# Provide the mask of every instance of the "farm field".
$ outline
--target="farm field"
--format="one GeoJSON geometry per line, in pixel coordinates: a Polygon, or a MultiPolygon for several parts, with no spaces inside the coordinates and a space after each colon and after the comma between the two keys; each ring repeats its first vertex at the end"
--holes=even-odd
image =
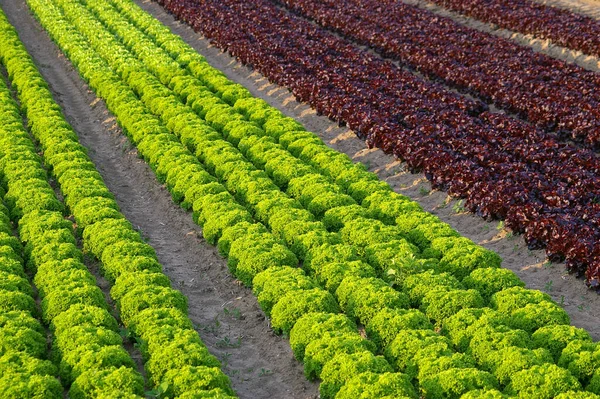
{"type": "MultiPolygon", "coordinates": [[[[564,130],[517,112],[505,103],[490,103],[480,91],[465,89],[396,55],[383,59],[375,42],[326,27],[340,15],[353,15],[349,4],[303,1],[160,1],[102,0],[0,0],[0,69],[2,213],[3,297],[0,318],[0,397],[315,398],[517,398],[600,398],[600,298],[597,293],[600,270],[597,215],[598,173],[595,114],[572,114],[564,130]],[[194,29],[176,20],[170,12],[189,21],[194,29]],[[329,3],[332,14],[315,8],[329,3]],[[304,53],[293,49],[305,42],[304,53]]],[[[597,73],[570,64],[554,59],[553,87],[573,81],[561,94],[582,100],[570,110],[596,106],[597,73]]],[[[519,63],[538,56],[523,47],[519,63]]],[[[373,1],[353,0],[357,7],[372,7],[373,1]]]]}

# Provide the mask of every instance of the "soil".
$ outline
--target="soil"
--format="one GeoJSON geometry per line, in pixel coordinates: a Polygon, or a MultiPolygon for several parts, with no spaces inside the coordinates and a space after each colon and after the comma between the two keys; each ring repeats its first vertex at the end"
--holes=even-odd
{"type": "Polygon", "coordinates": [[[600,0],[533,0],[540,3],[559,8],[563,8],[571,11],[577,13],[596,19],[600,19],[600,0]]]}
{"type": "MultiPolygon", "coordinates": [[[[162,264],[174,287],[182,291],[189,300],[189,315],[208,349],[223,362],[223,371],[231,378],[233,388],[241,398],[290,398],[305,399],[317,397],[318,385],[305,379],[302,364],[294,359],[288,340],[273,333],[251,290],[242,286],[229,274],[226,263],[214,247],[204,241],[199,227],[193,223],[191,216],[172,202],[169,192],[157,180],[147,165],[137,154],[120,130],[103,102],[97,98],[32,16],[24,0],[0,0],[0,4],[46,80],[49,84],[68,121],[78,133],[81,143],[87,147],[90,155],[125,215],[155,249],[162,264]]],[[[101,287],[107,293],[110,286],[100,279],[101,287]]]]}
{"type": "Polygon", "coordinates": [[[503,259],[503,267],[513,270],[529,287],[547,292],[569,313],[573,325],[586,329],[596,340],[600,339],[600,295],[586,288],[583,280],[567,273],[564,264],[547,263],[544,250],[529,250],[523,238],[504,229],[499,221],[488,222],[473,214],[462,211],[461,202],[450,198],[443,192],[432,190],[424,175],[409,173],[401,162],[377,149],[368,149],[363,141],[352,131],[345,127],[340,127],[334,122],[323,116],[319,116],[309,105],[297,102],[288,89],[269,82],[266,77],[239,62],[228,54],[221,51],[200,34],[175,19],[156,3],[148,0],[135,0],[137,4],[168,26],[207,59],[209,63],[222,71],[232,80],[247,87],[254,96],[262,98],[273,106],[304,124],[307,129],[317,134],[331,147],[367,165],[369,170],[376,173],[397,191],[418,202],[426,210],[436,215],[449,224],[460,233],[487,248],[496,251],[503,259]]]}
{"type": "MultiPolygon", "coordinates": [[[[429,2],[425,0],[401,0],[405,3],[410,4],[429,11],[441,16],[447,17],[464,26],[501,37],[512,41],[522,46],[529,47],[535,51],[569,63],[577,65],[585,69],[596,72],[600,72],[600,58],[595,56],[585,54],[580,51],[571,49],[554,44],[551,40],[537,38],[532,35],[520,33],[506,29],[499,28],[497,25],[480,21],[429,2]]],[[[541,0],[539,1],[551,3],[559,2],[563,4],[580,1],[593,1],[591,0],[541,0]]],[[[596,6],[591,8],[600,12],[600,1],[596,6]]]]}

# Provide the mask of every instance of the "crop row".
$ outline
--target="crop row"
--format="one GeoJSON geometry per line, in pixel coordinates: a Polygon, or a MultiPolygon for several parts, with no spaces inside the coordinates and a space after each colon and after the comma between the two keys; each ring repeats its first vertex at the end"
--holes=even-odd
{"type": "MultiPolygon", "coordinates": [[[[57,371],[53,363],[37,360],[46,357],[46,335],[44,329],[31,327],[31,321],[17,312],[2,314],[9,322],[3,326],[2,333],[7,335],[21,327],[12,340],[3,342],[7,365],[12,367],[14,371],[3,375],[2,392],[8,397],[29,397],[60,398],[64,392],[61,385],[53,376],[60,375],[63,386],[70,387],[69,394],[72,398],[90,397],[96,393],[110,394],[115,392],[111,381],[120,380],[124,382],[121,392],[142,395],[143,391],[143,378],[135,371],[133,361],[123,347],[116,320],[110,315],[104,295],[83,263],[83,255],[76,245],[72,222],[63,217],[64,205],[60,202],[48,181],[48,176],[29,134],[24,128],[19,109],[2,80],[2,150],[1,167],[4,186],[7,190],[5,199],[23,245],[27,269],[32,274],[41,300],[42,318],[49,324],[54,336],[50,358],[59,366],[57,371]],[[24,352],[38,359],[11,353],[11,349],[28,348],[24,352]],[[28,369],[32,375],[24,374],[28,369]]],[[[34,64],[20,59],[18,38],[3,14],[0,14],[0,33],[1,37],[0,56],[15,88],[19,88],[19,98],[31,121],[31,130],[40,136],[56,133],[59,138],[73,132],[44,124],[40,117],[45,113],[51,113],[57,109],[42,79],[30,81],[27,72],[34,64]]],[[[35,313],[35,303],[32,297],[20,295],[19,306],[12,307],[14,311],[35,313]]],[[[56,176],[62,182],[73,178],[73,174],[64,163],[58,166],[56,176]]],[[[9,269],[15,267],[21,262],[20,255],[13,252],[4,265],[9,269]]],[[[50,149],[44,156],[57,162],[64,161],[60,153],[50,149]]],[[[83,193],[70,188],[69,200],[83,193]]],[[[24,276],[23,271],[15,268],[15,272],[24,276]]]]}
{"type": "MultiPolygon", "coordinates": [[[[57,373],[56,367],[47,359],[46,331],[38,319],[39,313],[34,300],[34,292],[25,272],[21,240],[14,236],[9,210],[1,203],[0,208],[0,328],[0,394],[4,397],[24,397],[57,398],[62,397],[63,388],[56,377],[57,373]]],[[[6,144],[10,137],[17,134],[16,130],[22,130],[20,115],[15,111],[16,107],[9,91],[5,84],[4,79],[0,79],[0,134],[2,138],[0,145],[3,155],[0,160],[8,174],[2,176],[10,176],[15,173],[16,169],[4,154],[10,144],[6,144]]],[[[1,192],[3,201],[6,194],[3,188],[1,192]]],[[[4,27],[0,22],[0,30],[4,27]]]]}
{"type": "Polygon", "coordinates": [[[404,3],[391,0],[380,2],[373,0],[353,0],[348,2],[304,0],[277,0],[282,4],[306,17],[313,19],[326,28],[338,32],[355,41],[373,48],[385,55],[443,82],[516,114],[541,127],[557,131],[578,141],[584,140],[590,146],[597,146],[600,139],[600,96],[596,88],[600,85],[600,75],[520,46],[508,40],[463,26],[452,20],[404,3]],[[386,12],[381,14],[381,7],[385,7],[386,12]]]}
{"type": "Polygon", "coordinates": [[[597,245],[600,233],[591,215],[597,214],[598,161],[592,152],[562,144],[528,125],[503,115],[483,113],[476,117],[470,114],[480,109],[478,105],[403,71],[392,64],[377,58],[309,23],[284,12],[268,1],[250,3],[203,1],[202,7],[180,8],[181,1],[164,2],[168,9],[187,12],[183,16],[218,45],[236,55],[242,62],[251,64],[272,80],[289,88],[302,101],[307,101],[321,113],[347,124],[356,131],[366,136],[367,142],[395,154],[416,169],[422,168],[434,187],[447,190],[450,194],[465,197],[467,208],[485,217],[503,218],[514,231],[525,232],[530,246],[546,246],[550,256],[557,259],[566,258],[568,268],[579,273],[587,272],[588,285],[597,286],[600,272],[597,245]]]}
{"type": "MultiPolygon", "coordinates": [[[[551,347],[556,336],[574,335],[590,343],[588,334],[565,325],[569,318],[547,296],[520,288],[521,282],[509,271],[476,263],[478,259],[495,259],[433,220],[424,230],[415,229],[424,249],[408,244],[398,225],[388,226],[379,223],[349,196],[331,190],[332,184],[312,170],[308,159],[289,168],[282,148],[310,149],[304,156],[320,164],[323,170],[337,170],[347,187],[354,186],[355,195],[389,218],[396,209],[416,215],[424,214],[360,168],[355,168],[347,157],[334,153],[309,132],[287,130],[302,127],[252,97],[240,86],[230,83],[181,41],[128,1],[113,1],[136,25],[147,31],[176,57],[170,58],[104,2],[86,1],[87,6],[106,24],[106,28],[76,1],[62,0],[56,2],[77,30],[69,31],[58,12],[52,15],[53,26],[46,26],[63,48],[81,32],[97,53],[80,42],[78,52],[66,53],[87,78],[85,63],[90,62],[105,76],[99,88],[90,80],[92,87],[107,94],[106,101],[142,154],[182,207],[191,207],[207,241],[217,244],[235,276],[252,287],[275,329],[289,333],[295,355],[304,360],[307,377],[320,377],[322,397],[347,397],[363,392],[375,397],[400,389],[410,398],[416,393],[406,382],[414,379],[420,366],[419,387],[430,397],[456,396],[471,389],[499,387],[496,376],[474,367],[495,370],[501,363],[511,370],[509,358],[490,359],[486,366],[475,354],[457,354],[454,342],[433,332],[430,320],[441,326],[444,319],[459,312],[457,323],[472,313],[469,325],[485,315],[498,314],[505,325],[497,329],[484,320],[470,331],[485,342],[516,333],[524,339],[509,342],[529,366],[539,366],[516,378],[508,390],[520,391],[531,376],[546,390],[577,389],[578,384],[567,371],[551,364],[563,349],[559,343],[554,356],[544,350],[531,351],[528,334],[534,332],[537,347],[551,347]],[[396,290],[378,276],[392,275],[388,261],[435,253],[448,255],[442,269],[434,259],[421,258],[392,271],[398,274],[396,290]],[[313,190],[321,190],[332,203],[314,198],[295,201],[292,187],[301,185],[303,177],[313,177],[312,188],[304,194],[310,197],[313,190]],[[262,104],[254,113],[269,129],[243,119],[225,99],[242,107],[262,104]],[[184,105],[185,100],[160,83],[159,77],[188,90],[186,98],[198,94],[196,109],[184,105]],[[566,383],[561,389],[548,388],[540,374],[555,373],[566,383]],[[268,163],[265,154],[275,157],[274,151],[279,149],[277,174],[256,166],[268,163]],[[376,344],[359,337],[353,320],[367,326],[376,344]],[[136,126],[161,126],[150,111],[165,123],[160,132],[138,131],[136,126]],[[491,301],[500,311],[476,309],[491,301]],[[191,70],[202,71],[207,86],[194,76],[191,70]],[[516,313],[510,301],[518,301],[525,309],[516,313]],[[420,352],[423,357],[407,364],[406,359],[420,352]],[[275,142],[289,140],[286,147],[276,147],[275,142]],[[377,347],[385,356],[385,360],[373,353],[377,347]],[[213,94],[217,87],[223,91],[221,98],[213,94]],[[263,144],[271,144],[271,152],[263,151],[263,144]],[[534,309],[545,309],[543,319],[534,309]],[[135,109],[135,118],[124,110],[135,109]],[[305,270],[295,267],[301,259],[305,270]],[[389,374],[392,368],[405,374],[389,374]],[[340,307],[347,316],[335,314],[340,307]],[[393,327],[388,324],[390,316],[395,320],[393,327]],[[457,391],[455,383],[466,384],[457,391]],[[348,382],[347,376],[360,374],[348,382]],[[295,168],[304,174],[296,177],[295,168]]],[[[462,350],[471,352],[470,337],[464,337],[462,350]]],[[[490,352],[482,347],[477,353],[490,352]]]]}
{"type": "MultiPolygon", "coordinates": [[[[118,306],[122,322],[138,341],[151,384],[170,396],[195,397],[201,392],[212,397],[220,394],[224,399],[233,393],[217,359],[210,355],[187,317],[187,300],[180,292],[172,289],[153,250],[120,212],[116,202],[62,114],[60,108],[53,100],[50,91],[12,27],[3,19],[0,55],[18,95],[32,134],[39,143],[43,153],[43,160],[57,182],[83,239],[84,251],[100,259],[102,272],[113,284],[110,295],[118,306]]],[[[42,298],[42,311],[45,321],[49,323],[55,336],[52,359],[59,363],[59,375],[71,398],[102,397],[143,397],[144,381],[127,352],[123,349],[117,321],[110,315],[104,295],[82,262],[83,255],[76,245],[72,222],[63,218],[64,205],[57,199],[32,140],[23,128],[18,110],[13,103],[14,109],[8,114],[15,119],[8,126],[15,127],[2,150],[2,166],[8,189],[6,199],[13,217],[17,221],[29,268],[36,273],[34,281],[42,298]]]]}
{"type": "Polygon", "coordinates": [[[595,19],[563,9],[546,5],[532,0],[470,0],[466,1],[456,0],[432,0],[432,2],[483,21],[494,24],[503,28],[552,40],[556,44],[569,48],[581,51],[586,54],[600,56],[600,22],[595,19]]]}

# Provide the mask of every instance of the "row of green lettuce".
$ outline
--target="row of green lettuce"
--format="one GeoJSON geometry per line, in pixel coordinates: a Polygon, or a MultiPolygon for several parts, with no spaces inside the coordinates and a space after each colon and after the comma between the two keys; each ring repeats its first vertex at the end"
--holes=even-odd
{"type": "MultiPolygon", "coordinates": [[[[8,88],[2,79],[0,83],[1,127],[0,170],[2,174],[2,185],[7,190],[5,198],[10,217],[18,227],[19,238],[7,237],[2,268],[8,274],[3,281],[12,290],[3,293],[3,314],[2,341],[3,364],[11,370],[3,374],[0,383],[1,397],[62,397],[63,389],[57,375],[65,387],[71,387],[69,394],[71,398],[91,397],[94,392],[114,392],[114,381],[130,381],[123,388],[124,393],[143,393],[143,379],[135,370],[134,363],[124,348],[116,320],[110,315],[104,295],[83,263],[83,255],[76,245],[72,222],[63,218],[64,206],[49,183],[46,171],[28,132],[24,129],[22,118],[8,88]],[[36,312],[32,289],[21,265],[24,261],[28,272],[32,275],[40,297],[43,320],[49,325],[53,335],[52,349],[48,357],[45,330],[30,317],[36,312]]],[[[15,85],[27,86],[21,100],[31,118],[32,130],[39,131],[45,128],[37,123],[36,115],[54,111],[48,105],[37,101],[39,94],[34,92],[43,81],[29,81],[20,73],[29,67],[15,59],[16,53],[11,53],[13,43],[6,20],[2,17],[0,55],[15,85]]],[[[59,166],[60,181],[70,180],[72,173],[59,166]]],[[[45,154],[47,159],[62,160],[62,154],[51,150],[45,154]]],[[[7,227],[5,233],[11,232],[8,216],[3,224],[7,227]]]]}
{"type": "MultiPolygon", "coordinates": [[[[205,123],[193,112],[147,71],[145,65],[133,57],[76,2],[59,2],[62,9],[98,52],[93,52],[72,27],[65,25],[50,32],[107,104],[161,179],[165,180],[175,199],[194,209],[194,217],[203,227],[207,240],[218,243],[221,253],[228,256],[231,269],[242,281],[253,285],[262,306],[271,317],[274,328],[290,332],[292,346],[306,331],[294,333],[299,320],[312,317],[318,331],[307,340],[309,347],[294,352],[304,360],[308,377],[320,376],[323,381],[321,389],[324,397],[331,397],[345,383],[337,396],[344,397],[347,389],[366,389],[367,380],[342,381],[350,375],[377,370],[382,374],[390,373],[382,359],[367,354],[369,342],[359,338],[354,329],[352,336],[339,335],[339,326],[326,324],[325,319],[346,320],[345,316],[335,315],[336,297],[346,314],[366,325],[369,337],[386,336],[387,341],[379,340],[378,350],[385,354],[389,365],[411,379],[422,369],[417,385],[429,397],[451,397],[471,388],[492,388],[506,385],[507,392],[519,392],[532,387],[531,378],[538,379],[532,388],[549,391],[546,395],[580,387],[579,383],[565,370],[551,364],[573,337],[594,347],[587,333],[569,326],[566,314],[541,293],[522,289],[518,280],[510,277],[498,283],[499,268],[478,268],[465,260],[460,264],[477,270],[470,273],[463,272],[462,282],[450,274],[440,274],[439,262],[423,275],[417,267],[400,271],[410,275],[393,291],[386,282],[371,275],[366,257],[367,247],[378,241],[369,242],[362,246],[353,229],[347,228],[345,234],[323,229],[324,224],[297,201],[284,194],[266,172],[257,168],[229,143],[223,141],[218,131],[205,123]],[[484,294],[498,310],[482,309],[485,300],[478,291],[461,289],[466,280],[478,282],[484,294]],[[446,336],[437,335],[426,317],[416,309],[402,309],[410,305],[422,307],[431,319],[446,328],[446,336]],[[134,90],[149,109],[142,104],[105,63],[106,60],[134,90]],[[97,85],[84,70],[92,68],[103,75],[102,86],[97,85]],[[565,382],[562,387],[549,387],[549,374],[558,375],[565,382]],[[117,109],[125,95],[129,109],[136,107],[135,116],[117,109]],[[79,58],[70,45],[76,39],[87,56],[79,58]],[[301,259],[310,276],[295,267],[297,258],[301,259]],[[502,289],[505,284],[517,286],[492,297],[493,293],[502,289]],[[524,331],[505,326],[515,323],[530,330],[524,331]],[[148,110],[161,117],[164,124],[159,130],[160,123],[148,110]],[[348,360],[347,356],[366,357],[363,361],[348,360]],[[413,360],[406,362],[406,355],[414,352],[413,360]],[[546,310],[550,310],[550,317],[539,318],[546,310]],[[458,380],[465,385],[454,392],[458,380]],[[528,333],[535,331],[535,345],[528,333]],[[431,334],[431,340],[423,339],[422,334],[431,334]],[[317,285],[323,285],[331,291],[331,295],[317,285]],[[519,377],[512,374],[526,368],[519,377]],[[469,274],[490,270],[474,277],[469,274]],[[312,314],[320,310],[330,314],[312,314]]],[[[387,252],[394,255],[398,244],[409,245],[398,231],[364,217],[364,223],[376,227],[374,241],[389,236],[395,237],[387,252]]],[[[355,217],[360,207],[350,204],[354,213],[347,217],[339,205],[326,212],[339,228],[355,217]]],[[[211,99],[204,115],[226,113],[211,99]]],[[[56,23],[63,16],[54,9],[47,12],[56,23]]],[[[379,207],[388,216],[398,202],[379,207]]],[[[375,274],[389,276],[389,269],[376,270],[371,267],[375,274]]],[[[238,145],[253,137],[242,132],[238,145]]],[[[192,81],[187,81],[192,93],[198,92],[192,81]]],[[[95,4],[96,13],[105,12],[106,8],[95,4]]],[[[289,143],[288,148],[298,144],[304,137],[289,143]]],[[[388,198],[396,196],[387,188],[388,198]]]]}
{"type": "MultiPolygon", "coordinates": [[[[0,397],[26,397],[57,398],[62,397],[63,388],[56,377],[58,371],[52,362],[48,360],[46,331],[38,319],[39,312],[34,299],[34,292],[25,272],[22,242],[14,235],[9,211],[3,203],[0,208],[0,397]]],[[[0,161],[2,165],[2,185],[6,187],[6,180],[16,180],[13,176],[19,174],[21,169],[6,151],[11,146],[10,141],[17,137],[22,130],[21,120],[4,79],[0,79],[0,161]]],[[[18,199],[15,195],[17,188],[9,187],[12,191],[10,196],[13,203],[18,199]]],[[[31,224],[27,227],[25,222],[22,232],[27,236],[31,224]]],[[[46,296],[46,310],[50,302],[56,302],[46,296]]],[[[1,188],[2,199],[7,193],[1,188]]],[[[60,316],[56,318],[60,326],[60,316]]]]}
{"type": "MultiPolygon", "coordinates": [[[[112,397],[144,397],[144,378],[136,371],[134,362],[124,348],[117,321],[110,313],[104,295],[83,263],[83,254],[77,247],[72,222],[64,218],[64,206],[49,183],[42,161],[56,180],[83,239],[84,251],[99,259],[103,273],[113,285],[110,293],[120,312],[121,320],[137,340],[144,359],[147,375],[153,386],[160,387],[165,397],[197,398],[206,397],[230,398],[234,395],[228,379],[220,369],[220,363],[208,352],[187,316],[187,300],[179,291],[172,289],[153,250],[120,212],[116,202],[53,98],[48,87],[4,14],[0,14],[0,57],[16,90],[31,133],[39,143],[43,156],[39,155],[29,133],[23,128],[21,116],[7,89],[3,91],[3,116],[0,167],[3,173],[3,183],[8,189],[5,199],[24,245],[24,255],[41,298],[42,316],[55,336],[50,358],[58,366],[60,380],[69,391],[69,398],[112,397]]],[[[38,397],[26,394],[33,389],[42,397],[62,397],[62,388],[56,379],[44,379],[45,388],[34,385],[36,378],[17,385],[16,377],[1,386],[13,394],[5,397],[38,397]]],[[[39,364],[35,360],[7,357],[7,364],[41,376],[56,375],[49,363],[39,364]]],[[[6,313],[6,318],[20,320],[19,315],[6,313]]],[[[43,353],[30,353],[43,360],[43,353]]],[[[47,339],[43,335],[43,348],[47,339]]],[[[28,308],[15,310],[34,311],[28,308]]]]}

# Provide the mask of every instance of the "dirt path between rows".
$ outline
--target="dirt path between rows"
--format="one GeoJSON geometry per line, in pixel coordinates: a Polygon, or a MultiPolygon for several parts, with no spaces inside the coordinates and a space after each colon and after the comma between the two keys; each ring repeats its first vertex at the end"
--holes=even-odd
{"type": "MultiPolygon", "coordinates": [[[[554,44],[550,39],[541,39],[529,34],[524,34],[506,29],[500,28],[494,24],[486,23],[453,11],[429,2],[426,0],[400,0],[407,4],[413,5],[441,16],[449,18],[458,23],[464,26],[510,40],[522,46],[531,48],[535,51],[569,63],[577,65],[585,69],[596,72],[600,72],[600,58],[582,53],[581,51],[571,49],[554,44]]],[[[568,0],[551,0],[554,1],[570,1],[568,0]]]]}
{"type": "Polygon", "coordinates": [[[586,288],[583,281],[567,274],[563,264],[546,264],[544,250],[529,251],[522,238],[504,230],[499,222],[487,222],[471,213],[463,212],[459,201],[449,199],[445,193],[432,190],[424,175],[407,173],[403,163],[377,149],[369,149],[349,128],[341,128],[324,116],[317,116],[315,111],[305,104],[298,103],[287,89],[269,82],[265,77],[240,63],[214,46],[200,34],[176,20],[156,3],[146,0],[135,0],[138,4],[168,26],[201,54],[215,67],[220,69],[232,80],[245,86],[256,96],[262,98],[288,115],[297,119],[308,129],[319,135],[329,146],[347,154],[357,161],[361,161],[399,192],[417,201],[428,211],[435,214],[465,236],[500,254],[503,259],[503,266],[516,272],[528,287],[543,290],[551,295],[569,314],[574,325],[587,329],[596,340],[600,339],[600,296],[586,288]]]}
{"type": "Polygon", "coordinates": [[[596,19],[600,19],[600,0],[533,0],[546,5],[569,10],[575,13],[581,14],[596,19]]]}
{"type": "Polygon", "coordinates": [[[158,183],[146,163],[139,158],[107,110],[104,103],[95,96],[32,16],[24,0],[0,0],[0,5],[7,14],[52,90],[58,103],[62,106],[67,119],[78,133],[82,144],[89,148],[89,153],[110,190],[114,193],[123,213],[155,249],[167,275],[171,278],[174,287],[182,291],[189,299],[190,317],[197,327],[199,333],[211,352],[223,362],[223,369],[231,378],[233,387],[241,398],[253,399],[266,398],[294,398],[301,399],[316,398],[318,385],[305,380],[301,364],[293,358],[288,340],[273,334],[267,321],[250,290],[240,286],[229,274],[225,261],[214,248],[201,238],[200,228],[193,223],[191,216],[173,203],[168,191],[158,183]]]}

